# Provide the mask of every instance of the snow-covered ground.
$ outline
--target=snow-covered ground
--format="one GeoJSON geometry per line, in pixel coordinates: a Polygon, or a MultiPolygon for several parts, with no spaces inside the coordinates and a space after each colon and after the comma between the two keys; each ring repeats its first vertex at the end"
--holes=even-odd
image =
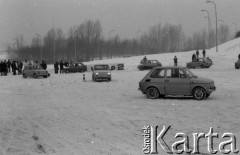
{"type": "MultiPolygon", "coordinates": [[[[91,82],[91,72],[86,73],[86,82],[82,82],[83,73],[55,75],[50,68],[51,77],[46,79],[25,79],[20,76],[14,76],[0,77],[0,154],[27,155],[37,154],[76,155],[97,155],[101,154],[106,155],[138,155],[142,154],[143,136],[142,128],[146,125],[158,126],[167,125],[172,126],[166,137],[166,142],[171,144],[174,140],[175,134],[180,131],[189,134],[190,137],[192,132],[201,132],[208,133],[210,126],[221,136],[224,132],[230,132],[236,135],[239,140],[240,136],[240,122],[239,114],[240,108],[239,104],[240,98],[240,70],[234,70],[234,64],[240,51],[240,39],[236,39],[219,46],[219,51],[215,52],[215,48],[207,50],[207,55],[213,60],[214,64],[210,69],[198,69],[192,70],[197,76],[214,79],[217,89],[208,99],[201,101],[197,101],[190,98],[168,98],[153,100],[147,99],[138,89],[138,83],[148,71],[138,71],[137,66],[143,56],[98,61],[85,63],[87,64],[100,63],[114,63],[121,62],[125,64],[125,71],[112,71],[112,82],[91,82]]],[[[186,62],[190,62],[193,51],[188,52],[182,52],[151,55],[147,55],[147,59],[157,59],[164,65],[173,65],[173,58],[176,54],[179,60],[179,64],[185,66],[186,62]]],[[[201,140],[200,152],[207,153],[207,139],[201,140]]],[[[214,141],[215,150],[223,139],[219,138],[214,141]]],[[[159,145],[158,150],[160,154],[165,154],[159,145]]],[[[240,149],[239,141],[236,146],[240,149]]]]}

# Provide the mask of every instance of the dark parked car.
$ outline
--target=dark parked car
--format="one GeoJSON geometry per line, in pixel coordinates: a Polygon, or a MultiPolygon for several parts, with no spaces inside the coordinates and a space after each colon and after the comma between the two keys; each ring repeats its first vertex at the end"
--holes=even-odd
{"type": "Polygon", "coordinates": [[[36,65],[26,65],[28,66],[24,66],[23,73],[22,71],[23,78],[31,77],[36,78],[41,77],[41,76],[45,78],[49,77],[50,75],[47,70],[42,69],[40,66],[36,65]]]}
{"type": "Polygon", "coordinates": [[[212,60],[209,58],[197,58],[197,59],[193,61],[186,64],[187,68],[209,68],[212,64],[212,60]]]}
{"type": "Polygon", "coordinates": [[[204,78],[200,78],[196,76],[187,68],[183,67],[172,66],[170,67],[157,67],[151,70],[139,83],[139,91],[140,89],[144,95],[145,93],[147,97],[153,99],[159,98],[160,96],[171,95],[192,96],[197,100],[201,100],[206,98],[210,96],[210,95],[216,88],[214,84],[214,81],[209,79],[204,78]]]}
{"type": "Polygon", "coordinates": [[[240,67],[240,61],[239,59],[236,63],[235,61],[235,69],[239,69],[240,67]]]}
{"type": "Polygon", "coordinates": [[[92,80],[96,82],[97,81],[102,80],[106,80],[111,81],[111,71],[108,64],[97,64],[95,65],[91,68],[93,72],[92,75],[92,80]]]}
{"type": "Polygon", "coordinates": [[[153,69],[151,68],[162,66],[162,64],[157,60],[149,60],[143,61],[143,59],[140,63],[140,65],[138,65],[138,69],[140,70],[153,69]]]}
{"type": "Polygon", "coordinates": [[[75,63],[74,65],[70,65],[69,67],[63,69],[63,73],[72,73],[81,72],[79,73],[87,71],[87,66],[82,63],[75,63]]]}

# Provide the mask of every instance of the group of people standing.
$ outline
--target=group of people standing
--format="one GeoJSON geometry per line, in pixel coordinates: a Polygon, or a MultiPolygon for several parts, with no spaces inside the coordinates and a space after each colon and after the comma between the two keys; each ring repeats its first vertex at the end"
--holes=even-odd
{"type": "MultiPolygon", "coordinates": [[[[58,61],[60,62],[56,61],[54,64],[54,66],[55,74],[59,74],[58,73],[62,74],[63,72],[64,67],[68,67],[69,66],[69,62],[65,62],[62,60],[58,61]],[[60,73],[59,71],[60,69],[60,73]]],[[[70,65],[74,65],[72,60],[71,62],[70,60],[70,65]]]]}
{"type": "MultiPolygon", "coordinates": [[[[32,64],[31,63],[30,61],[29,64],[29,65],[34,65],[39,66],[43,69],[46,70],[47,68],[47,64],[45,60],[41,60],[43,61],[39,64],[38,60],[34,60],[36,61],[32,64]]],[[[28,61],[26,60],[25,60],[26,62],[28,61]]]]}
{"type": "MultiPolygon", "coordinates": [[[[198,50],[197,49],[196,54],[195,52],[192,56],[192,61],[196,61],[199,57],[199,53],[200,54],[198,50]]],[[[203,58],[205,58],[206,54],[205,48],[202,52],[203,58]]]]}
{"type": "Polygon", "coordinates": [[[7,76],[7,74],[12,72],[14,74],[12,75],[17,75],[18,73],[18,75],[22,74],[23,67],[27,65],[35,65],[40,66],[45,70],[47,69],[47,65],[46,61],[42,60],[43,61],[39,64],[37,60],[33,61],[35,62],[25,60],[24,62],[23,60],[23,62],[19,60],[20,61],[13,60],[12,62],[9,58],[8,61],[6,60],[0,62],[0,68],[1,76],[7,76]]]}
{"type": "Polygon", "coordinates": [[[13,60],[11,63],[10,59],[7,60],[9,61],[5,60],[0,62],[0,68],[1,76],[7,76],[7,74],[12,72],[14,76],[15,75],[18,74],[16,73],[20,74],[22,73],[23,65],[24,64],[20,61],[13,60]]]}

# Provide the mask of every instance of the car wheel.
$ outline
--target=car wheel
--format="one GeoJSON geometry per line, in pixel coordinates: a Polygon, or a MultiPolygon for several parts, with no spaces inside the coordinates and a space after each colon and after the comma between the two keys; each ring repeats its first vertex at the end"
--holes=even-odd
{"type": "Polygon", "coordinates": [[[23,74],[23,78],[27,78],[27,76],[24,72],[23,74]]]}
{"type": "Polygon", "coordinates": [[[33,75],[34,78],[38,78],[36,74],[33,75]]]}
{"type": "Polygon", "coordinates": [[[160,93],[159,98],[165,98],[165,95],[161,94],[160,93]]]}
{"type": "Polygon", "coordinates": [[[196,87],[193,91],[193,95],[194,99],[198,100],[202,100],[206,98],[206,93],[204,89],[199,87],[197,89],[196,87]]]}
{"type": "Polygon", "coordinates": [[[159,98],[159,94],[160,95],[158,90],[156,89],[158,88],[152,87],[151,87],[147,89],[146,93],[147,97],[151,99],[155,99],[159,98]]]}
{"type": "Polygon", "coordinates": [[[49,76],[44,76],[42,77],[47,78],[49,76]]]}
{"type": "Polygon", "coordinates": [[[208,98],[210,95],[211,94],[206,94],[206,98],[208,98]]]}

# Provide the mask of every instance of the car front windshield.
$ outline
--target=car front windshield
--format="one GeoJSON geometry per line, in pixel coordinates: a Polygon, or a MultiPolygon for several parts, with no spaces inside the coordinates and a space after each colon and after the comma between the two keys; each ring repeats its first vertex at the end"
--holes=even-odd
{"type": "Polygon", "coordinates": [[[109,66],[107,65],[96,65],[95,67],[94,65],[94,70],[109,70],[109,66]]]}
{"type": "Polygon", "coordinates": [[[37,65],[33,66],[34,69],[42,69],[41,66],[37,65]]]}
{"type": "Polygon", "coordinates": [[[189,69],[185,68],[183,70],[185,71],[187,76],[191,78],[197,78],[197,76],[192,73],[189,69]]]}

